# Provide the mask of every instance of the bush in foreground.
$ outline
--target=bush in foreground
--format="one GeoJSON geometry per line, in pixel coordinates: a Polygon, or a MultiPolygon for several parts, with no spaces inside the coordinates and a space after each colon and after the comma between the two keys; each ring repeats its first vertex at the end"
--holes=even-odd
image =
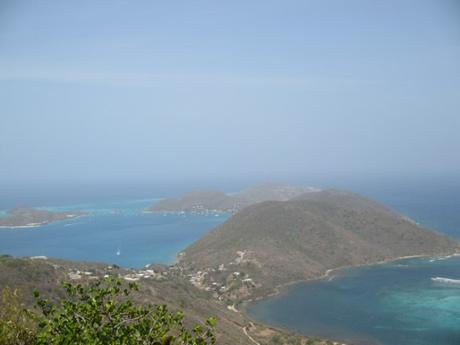
{"type": "MultiPolygon", "coordinates": [[[[136,345],[208,345],[215,344],[214,328],[216,324],[216,319],[210,318],[202,325],[197,325],[189,329],[184,324],[184,314],[181,312],[171,313],[165,305],[136,305],[129,297],[130,293],[139,287],[134,283],[124,286],[120,280],[109,278],[102,281],[97,281],[87,286],[62,283],[67,297],[54,304],[41,297],[38,291],[33,292],[37,300],[38,312],[33,312],[19,308],[17,302],[10,312],[8,317],[3,317],[0,313],[0,344],[29,345],[136,345]],[[16,336],[25,331],[28,336],[23,338],[16,336]],[[2,339],[10,339],[6,343],[2,339]]],[[[10,305],[9,301],[2,301],[6,306],[10,305]]]]}
{"type": "Polygon", "coordinates": [[[37,327],[33,314],[24,307],[21,302],[21,297],[18,290],[14,290],[9,288],[5,288],[0,293],[0,345],[31,345],[35,343],[35,338],[37,327]]]}

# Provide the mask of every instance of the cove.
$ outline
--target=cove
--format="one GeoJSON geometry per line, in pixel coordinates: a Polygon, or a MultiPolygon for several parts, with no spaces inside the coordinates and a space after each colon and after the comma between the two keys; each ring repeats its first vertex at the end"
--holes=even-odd
{"type": "Polygon", "coordinates": [[[340,271],[333,276],[327,279],[296,284],[277,296],[252,304],[248,308],[249,315],[259,321],[268,324],[293,330],[306,335],[319,336],[358,345],[452,345],[460,343],[460,257],[442,258],[412,259],[372,266],[352,268],[340,271]]]}

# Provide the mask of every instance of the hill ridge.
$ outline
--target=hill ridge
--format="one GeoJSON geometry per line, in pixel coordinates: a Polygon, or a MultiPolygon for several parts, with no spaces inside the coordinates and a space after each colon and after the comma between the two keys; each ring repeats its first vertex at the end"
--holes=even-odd
{"type": "Polygon", "coordinates": [[[304,195],[289,201],[269,201],[248,206],[237,213],[224,223],[187,248],[179,257],[179,265],[191,273],[197,286],[207,289],[218,287],[216,294],[221,298],[240,299],[270,293],[278,286],[295,281],[319,278],[329,270],[341,267],[376,263],[397,258],[416,255],[435,255],[456,253],[459,249],[459,243],[442,234],[420,227],[394,211],[376,202],[354,193],[328,190],[304,195]],[[238,278],[231,276],[236,274],[238,278]]]}
{"type": "Polygon", "coordinates": [[[177,197],[164,199],[150,207],[145,211],[152,212],[187,212],[198,213],[221,212],[235,213],[239,210],[253,204],[269,200],[274,200],[285,201],[305,193],[318,191],[319,189],[311,187],[301,187],[279,184],[265,184],[245,189],[236,193],[228,194],[220,191],[208,190],[198,190],[187,193],[177,197]]]}

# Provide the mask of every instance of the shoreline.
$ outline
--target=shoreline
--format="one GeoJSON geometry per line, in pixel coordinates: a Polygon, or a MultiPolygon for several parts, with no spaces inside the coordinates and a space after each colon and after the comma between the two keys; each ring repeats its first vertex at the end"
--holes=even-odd
{"type": "Polygon", "coordinates": [[[266,295],[255,297],[254,299],[242,300],[240,311],[244,312],[248,317],[247,308],[249,304],[262,301],[279,295],[287,292],[290,287],[297,284],[313,282],[323,280],[328,278],[332,279],[336,276],[332,276],[333,273],[353,268],[375,266],[405,260],[420,258],[429,258],[431,259],[440,258],[448,259],[453,257],[460,256],[460,252],[453,252],[455,253],[435,254],[425,254],[401,256],[401,257],[386,259],[370,263],[351,265],[343,266],[335,268],[327,269],[324,273],[317,277],[306,279],[297,280],[278,285],[273,288],[273,292],[266,295]]]}
{"type": "MultiPolygon", "coordinates": [[[[269,328],[277,329],[281,331],[306,337],[316,337],[314,336],[302,333],[297,330],[288,328],[289,327],[261,322],[249,314],[248,309],[249,305],[263,301],[287,293],[290,288],[297,284],[308,283],[319,281],[329,278],[329,280],[333,279],[336,276],[332,274],[342,271],[353,268],[382,265],[389,263],[412,259],[421,258],[431,259],[440,258],[447,259],[460,256],[460,252],[453,252],[455,253],[433,255],[433,254],[408,255],[390,259],[386,259],[371,263],[365,264],[351,265],[328,269],[320,276],[315,278],[299,280],[294,281],[279,285],[274,288],[274,292],[264,296],[257,297],[253,299],[242,301],[239,311],[244,317],[248,318],[251,322],[256,323],[269,328]]],[[[336,344],[347,344],[347,342],[339,339],[325,337],[323,338],[331,340],[336,344]]]]}
{"type": "Polygon", "coordinates": [[[67,218],[56,220],[47,221],[36,223],[31,223],[23,225],[14,225],[10,226],[6,225],[0,225],[0,229],[22,229],[39,228],[47,225],[65,221],[69,220],[73,220],[90,215],[90,213],[85,213],[87,214],[74,215],[72,214],[66,215],[67,218]]]}
{"type": "Polygon", "coordinates": [[[10,226],[0,225],[0,229],[12,229],[29,228],[35,228],[43,226],[48,224],[50,223],[31,223],[29,224],[24,225],[10,226]]]}

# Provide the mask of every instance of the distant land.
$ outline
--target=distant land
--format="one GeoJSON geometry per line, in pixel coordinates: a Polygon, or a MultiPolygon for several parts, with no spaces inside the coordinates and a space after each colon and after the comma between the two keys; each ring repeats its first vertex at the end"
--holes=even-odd
{"type": "Polygon", "coordinates": [[[216,298],[233,301],[245,300],[268,295],[276,291],[278,287],[299,281],[324,277],[331,270],[349,266],[364,265],[411,256],[429,256],[453,254],[460,250],[460,243],[448,237],[418,226],[415,222],[375,202],[353,193],[334,190],[327,190],[319,192],[302,194],[289,201],[271,201],[255,204],[241,210],[224,223],[184,250],[179,256],[179,265],[184,271],[189,273],[191,282],[197,287],[212,292],[216,298]]]}
{"type": "Polygon", "coordinates": [[[187,212],[198,213],[221,212],[235,213],[241,209],[250,205],[266,201],[285,201],[306,193],[319,191],[319,189],[312,187],[301,187],[273,184],[267,184],[246,189],[237,193],[232,194],[228,194],[218,191],[195,191],[176,198],[168,198],[160,201],[145,211],[151,212],[187,212]]]}
{"type": "Polygon", "coordinates": [[[70,219],[85,215],[85,213],[77,211],[67,212],[54,212],[40,209],[30,208],[15,208],[7,211],[5,216],[0,217],[0,227],[15,228],[25,228],[42,226],[48,224],[52,222],[70,219]]]}

